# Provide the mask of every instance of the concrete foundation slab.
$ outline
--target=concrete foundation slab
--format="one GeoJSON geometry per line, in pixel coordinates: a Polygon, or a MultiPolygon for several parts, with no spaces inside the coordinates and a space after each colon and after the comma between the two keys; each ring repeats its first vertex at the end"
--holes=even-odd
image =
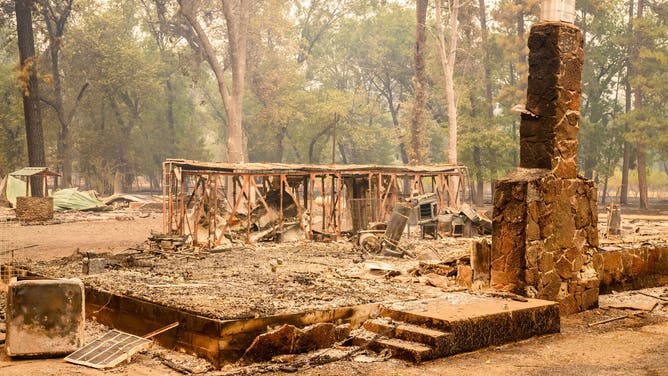
{"type": "Polygon", "coordinates": [[[13,278],[8,285],[6,320],[7,324],[6,353],[10,356],[35,357],[45,357],[61,355],[73,352],[83,345],[84,339],[84,285],[79,279],[19,279],[13,278]]]}
{"type": "MultiPolygon", "coordinates": [[[[267,332],[267,328],[288,324],[300,328],[319,323],[349,324],[353,327],[359,326],[370,316],[377,315],[380,309],[379,303],[319,310],[310,310],[304,312],[235,320],[221,320],[202,316],[194,312],[188,312],[132,297],[113,294],[88,287],[86,291],[86,303],[90,318],[107,326],[140,336],[144,335],[149,331],[178,321],[180,325],[177,330],[160,334],[153,338],[160,345],[207,359],[217,367],[239,360],[258,335],[267,332]]],[[[300,340],[308,340],[304,336],[300,340]]],[[[301,344],[308,347],[306,343],[301,344]]]]}

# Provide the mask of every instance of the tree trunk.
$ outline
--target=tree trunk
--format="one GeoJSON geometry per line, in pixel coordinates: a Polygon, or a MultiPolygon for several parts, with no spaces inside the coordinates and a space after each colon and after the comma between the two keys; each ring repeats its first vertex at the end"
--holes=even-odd
{"type": "Polygon", "coordinates": [[[62,98],[62,89],[58,88],[56,95],[59,99],[59,106],[60,110],[56,110],[58,114],[59,121],[61,126],[61,130],[59,134],[59,158],[62,164],[63,183],[63,187],[68,188],[72,186],[72,151],[70,143],[70,127],[79,104],[84,96],[85,92],[89,85],[89,83],[85,83],[80,90],[78,95],[69,113],[66,114],[62,98]]]}
{"type": "Polygon", "coordinates": [[[425,107],[427,99],[426,88],[426,65],[425,61],[426,45],[426,16],[428,4],[428,0],[417,0],[416,9],[416,40],[414,52],[414,66],[415,74],[413,78],[414,94],[414,101],[411,119],[410,151],[409,155],[410,159],[409,163],[413,165],[418,165],[424,163],[423,146],[425,119],[425,107]]]}
{"type": "Polygon", "coordinates": [[[492,90],[491,69],[489,56],[488,39],[488,30],[486,18],[486,7],[485,0],[479,0],[479,19],[481,27],[481,34],[483,53],[483,61],[484,73],[485,89],[486,111],[486,118],[491,121],[493,117],[493,95],[492,90]]]}
{"type": "Polygon", "coordinates": [[[604,179],[603,192],[602,191],[601,205],[604,206],[606,205],[607,198],[608,184],[609,178],[609,174],[606,174],[604,179]]]}
{"type": "Polygon", "coordinates": [[[341,156],[341,163],[345,165],[346,164],[348,164],[348,162],[346,154],[344,145],[340,142],[338,142],[337,145],[337,147],[341,156]]]}
{"type": "Polygon", "coordinates": [[[243,163],[247,160],[244,155],[243,141],[242,116],[239,106],[235,103],[233,108],[231,108],[226,111],[228,120],[227,155],[228,162],[233,163],[243,163]]]}
{"type": "Polygon", "coordinates": [[[331,123],[330,125],[323,129],[317,134],[313,137],[309,145],[308,162],[310,164],[314,163],[315,145],[316,143],[319,138],[324,135],[329,131],[332,126],[331,123]]]}
{"type": "Polygon", "coordinates": [[[648,197],[646,154],[644,149],[644,145],[641,141],[636,144],[637,158],[638,184],[639,194],[639,208],[643,210],[647,210],[649,208],[648,197]]]}
{"type": "MultiPolygon", "coordinates": [[[[646,157],[644,143],[640,135],[636,145],[638,181],[639,197],[639,208],[645,211],[649,207],[648,203],[647,180],[646,157]]],[[[636,29],[634,55],[634,64],[640,64],[640,45],[642,42],[643,37],[640,30],[636,29]]],[[[643,104],[643,93],[641,83],[637,83],[635,90],[635,111],[641,111],[643,104]]],[[[641,20],[643,16],[644,0],[638,0],[637,19],[641,20]]],[[[637,76],[639,73],[639,69],[635,68],[634,72],[637,76]]]]}
{"type": "Polygon", "coordinates": [[[383,85],[381,91],[387,100],[389,109],[391,114],[393,125],[399,146],[400,157],[404,165],[409,164],[409,159],[408,155],[404,141],[401,136],[401,127],[399,121],[399,105],[394,105],[394,97],[392,92],[392,88],[390,75],[386,72],[385,79],[382,79],[383,85]]]}
{"type": "Polygon", "coordinates": [[[401,138],[400,134],[401,134],[399,121],[398,118],[398,109],[394,108],[391,102],[390,105],[390,110],[392,118],[393,124],[398,140],[400,157],[404,165],[409,164],[409,159],[405,144],[401,138]]]}
{"type": "Polygon", "coordinates": [[[459,0],[452,0],[449,12],[449,28],[450,38],[446,51],[446,46],[441,15],[441,0],[436,0],[436,23],[438,38],[440,60],[444,74],[445,96],[448,112],[448,127],[449,131],[448,144],[448,162],[451,164],[457,164],[457,114],[456,101],[454,87],[454,67],[456,58],[456,54],[458,31],[458,22],[459,0]]]}
{"type": "Polygon", "coordinates": [[[166,95],[167,99],[166,115],[169,134],[168,136],[169,148],[168,152],[170,157],[178,157],[177,153],[176,140],[176,127],[174,113],[174,105],[175,95],[173,87],[170,79],[168,78],[165,82],[166,95]]]}
{"type": "Polygon", "coordinates": [[[244,137],[242,125],[242,115],[247,53],[247,35],[249,12],[248,0],[239,0],[237,13],[232,10],[231,0],[223,0],[223,10],[226,21],[228,36],[228,42],[230,50],[230,57],[232,69],[232,109],[228,111],[228,161],[234,163],[242,163],[247,162],[248,158],[244,145],[244,137]]]}
{"type": "MultiPolygon", "coordinates": [[[[631,149],[632,147],[630,142],[624,140],[623,149],[622,176],[620,194],[620,205],[628,205],[628,200],[629,174],[630,167],[631,149]]],[[[625,87],[625,112],[627,113],[631,111],[632,99],[632,90],[630,82],[630,78],[633,71],[631,54],[632,55],[631,47],[629,46],[626,68],[625,87]]],[[[633,18],[634,0],[629,0],[629,21],[627,29],[630,36],[633,26],[633,18]]],[[[630,130],[628,124],[625,124],[625,131],[627,134],[630,130]]]]}
{"type": "Polygon", "coordinates": [[[495,182],[494,175],[492,172],[490,175],[490,190],[491,196],[493,199],[494,195],[494,190],[495,182]]]}
{"type": "MultiPolygon", "coordinates": [[[[628,197],[629,175],[630,166],[631,150],[631,144],[625,141],[623,147],[622,175],[620,190],[620,197],[619,199],[620,205],[628,205],[628,197]]],[[[628,126],[626,130],[628,133],[628,126]]]]}
{"type": "Polygon", "coordinates": [[[71,160],[69,146],[69,125],[64,116],[62,92],[62,86],[59,71],[59,55],[55,40],[56,36],[51,36],[49,44],[50,54],[51,58],[54,93],[54,106],[60,125],[60,132],[58,133],[57,148],[57,152],[58,162],[61,168],[62,177],[61,184],[62,188],[69,188],[71,185],[71,160]]]}
{"type": "Polygon", "coordinates": [[[480,158],[480,154],[481,152],[480,147],[476,146],[473,149],[473,156],[474,166],[476,170],[476,185],[475,194],[473,198],[475,204],[479,206],[483,205],[483,200],[484,184],[483,179],[482,166],[480,158]]]}
{"type": "Polygon", "coordinates": [[[249,13],[248,0],[239,0],[235,11],[230,0],[222,0],[223,12],[226,21],[227,35],[232,73],[232,89],[230,93],[225,80],[225,68],[218,58],[216,52],[207,35],[198,20],[196,14],[196,2],[192,0],[180,0],[181,12],[194,30],[206,58],[217,80],[219,92],[221,96],[227,117],[227,154],[228,162],[235,163],[245,163],[248,159],[244,145],[244,134],[242,126],[242,117],[244,86],[246,68],[247,48],[247,33],[249,13]]]}
{"type": "Polygon", "coordinates": [[[70,142],[70,125],[78,104],[87,84],[82,88],[78,98],[69,114],[65,112],[64,98],[61,79],[60,78],[59,55],[66,24],[71,12],[72,4],[72,0],[64,0],[61,7],[52,8],[52,5],[48,2],[41,3],[41,9],[47,29],[49,44],[49,52],[51,63],[51,72],[53,83],[53,100],[41,99],[51,106],[56,113],[60,126],[57,143],[57,153],[58,163],[62,175],[61,186],[67,188],[71,187],[72,162],[70,142]]]}
{"type": "Polygon", "coordinates": [[[72,156],[70,144],[70,138],[69,127],[61,128],[62,145],[61,143],[62,151],[60,156],[62,161],[62,180],[61,187],[68,188],[72,187],[72,156]]]}
{"type": "MultiPolygon", "coordinates": [[[[452,0],[449,4],[449,30],[450,36],[446,52],[446,46],[441,14],[441,0],[436,0],[436,24],[438,37],[439,53],[441,63],[444,75],[445,98],[447,106],[448,118],[448,162],[451,164],[457,164],[457,111],[454,87],[454,68],[455,64],[458,33],[458,22],[459,0],[452,0]]],[[[459,184],[459,178],[453,177],[450,181],[451,192],[455,192],[459,184]]]]}
{"type": "Polygon", "coordinates": [[[284,149],[283,141],[285,137],[287,129],[283,126],[279,126],[278,131],[276,135],[276,145],[277,143],[275,162],[281,163],[283,159],[284,149]]]}
{"type": "Polygon", "coordinates": [[[332,139],[332,156],[331,163],[334,164],[336,163],[336,130],[338,122],[338,114],[334,114],[334,119],[332,127],[332,131],[331,135],[332,139]]]}
{"type": "Polygon", "coordinates": [[[522,98],[526,98],[526,92],[528,80],[524,79],[526,71],[526,58],[525,47],[526,43],[524,35],[525,34],[524,19],[524,8],[525,4],[522,2],[525,0],[516,0],[516,5],[518,6],[518,10],[516,15],[517,19],[517,32],[519,44],[520,48],[518,56],[518,65],[516,71],[518,75],[518,81],[519,87],[522,92],[522,98]]]}
{"type": "MultiPolygon", "coordinates": [[[[23,88],[22,92],[28,154],[29,166],[46,166],[39,96],[36,61],[34,45],[32,22],[31,5],[31,0],[15,0],[16,9],[17,35],[20,59],[21,72],[28,72],[28,82],[22,82],[23,88]]],[[[31,179],[31,194],[34,196],[42,196],[42,188],[41,179],[31,179]]]]}
{"type": "Polygon", "coordinates": [[[113,189],[113,194],[119,194],[126,193],[125,190],[125,176],[123,172],[120,169],[116,170],[114,174],[113,189]]]}
{"type": "MultiPolygon", "coordinates": [[[[493,117],[493,99],[491,73],[491,69],[489,56],[488,39],[488,30],[486,16],[486,7],[485,0],[479,0],[479,19],[481,27],[481,34],[483,53],[483,63],[485,87],[485,117],[488,122],[488,126],[492,125],[493,117]]],[[[480,165],[476,174],[477,187],[476,192],[477,193],[475,201],[476,205],[482,205],[484,202],[484,186],[481,162],[480,161],[480,151],[479,147],[474,147],[474,160],[480,165]]]]}

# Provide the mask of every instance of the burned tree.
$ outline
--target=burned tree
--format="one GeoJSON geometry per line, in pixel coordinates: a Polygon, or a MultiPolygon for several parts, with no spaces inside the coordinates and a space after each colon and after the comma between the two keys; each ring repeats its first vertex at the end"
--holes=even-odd
{"type": "MultiPolygon", "coordinates": [[[[16,8],[17,32],[20,62],[20,80],[22,91],[27,143],[29,166],[42,166],[46,165],[44,146],[39,96],[37,72],[31,12],[32,0],[18,0],[15,2],[16,8]]],[[[31,186],[33,196],[41,196],[40,182],[36,179],[31,186]]]]}

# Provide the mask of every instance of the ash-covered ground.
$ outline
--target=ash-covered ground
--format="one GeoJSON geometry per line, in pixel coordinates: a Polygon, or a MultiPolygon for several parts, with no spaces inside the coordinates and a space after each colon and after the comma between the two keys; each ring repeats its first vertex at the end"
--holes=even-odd
{"type": "Polygon", "coordinates": [[[415,259],[402,259],[362,253],[349,242],[322,243],[306,241],[278,244],[264,243],[234,248],[220,252],[171,252],[130,249],[122,252],[93,255],[78,251],[70,257],[46,261],[29,262],[24,266],[41,275],[52,277],[80,277],[86,285],[110,292],[139,298],[218,319],[241,319],[357,305],[368,303],[415,299],[438,296],[445,291],[458,289],[453,278],[456,260],[468,254],[470,239],[445,238],[437,240],[412,239],[404,241],[403,246],[417,254],[415,259]],[[83,257],[104,257],[107,266],[101,274],[82,275],[83,257]]]}

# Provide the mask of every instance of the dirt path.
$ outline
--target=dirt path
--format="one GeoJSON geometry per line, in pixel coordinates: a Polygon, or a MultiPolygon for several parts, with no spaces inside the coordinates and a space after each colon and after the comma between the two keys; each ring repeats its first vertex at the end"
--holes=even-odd
{"type": "Polygon", "coordinates": [[[146,240],[152,231],[162,232],[162,220],[161,214],[150,214],[146,219],[136,215],[120,212],[98,214],[92,213],[84,217],[87,221],[44,225],[24,226],[17,223],[5,223],[0,225],[0,239],[4,241],[4,248],[8,249],[31,246],[15,252],[14,257],[18,260],[26,259],[43,260],[64,257],[73,254],[76,250],[102,252],[119,251],[138,244],[146,240]]]}

